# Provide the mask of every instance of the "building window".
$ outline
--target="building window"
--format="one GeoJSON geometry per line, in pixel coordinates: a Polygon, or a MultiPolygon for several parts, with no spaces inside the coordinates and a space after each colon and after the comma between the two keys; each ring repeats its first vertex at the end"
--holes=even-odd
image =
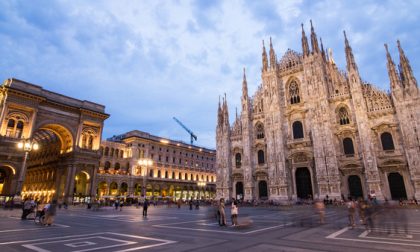
{"type": "Polygon", "coordinates": [[[149,177],[153,177],[154,172],[152,168],[149,172],[149,177]]]}
{"type": "Polygon", "coordinates": [[[165,177],[167,180],[168,176],[168,171],[165,171],[165,177]]]}
{"type": "Polygon", "coordinates": [[[109,170],[111,165],[110,166],[110,162],[106,161],[105,164],[104,169],[105,171],[109,170]]]}
{"type": "Polygon", "coordinates": [[[236,168],[240,168],[241,166],[241,155],[240,153],[236,153],[235,156],[235,162],[236,168]]]}
{"type": "Polygon", "coordinates": [[[120,169],[120,164],[119,163],[115,163],[115,168],[113,169],[118,170],[120,169]]]}
{"type": "Polygon", "coordinates": [[[383,150],[395,150],[395,149],[392,136],[389,132],[385,132],[381,134],[381,138],[382,146],[383,150]]]}
{"type": "Polygon", "coordinates": [[[292,126],[293,130],[293,139],[299,139],[304,138],[303,127],[302,123],[299,121],[295,121],[292,126]]]}
{"type": "Polygon", "coordinates": [[[263,150],[259,150],[258,153],[258,164],[263,164],[265,163],[265,159],[264,152],[263,150]]]}
{"type": "Polygon", "coordinates": [[[351,138],[346,138],[343,140],[344,154],[347,155],[354,155],[355,151],[354,150],[353,142],[351,138]]]}
{"type": "Polygon", "coordinates": [[[185,173],[184,176],[184,180],[188,180],[187,173],[185,173]]]}
{"type": "Polygon", "coordinates": [[[343,108],[340,108],[338,113],[339,121],[340,125],[345,125],[350,123],[349,116],[347,111],[346,108],[342,107],[343,108]]]}
{"type": "Polygon", "coordinates": [[[17,124],[16,121],[13,119],[9,119],[8,122],[6,132],[6,136],[11,137],[17,138],[21,138],[22,136],[24,125],[23,121],[17,121],[17,124]]]}
{"type": "Polygon", "coordinates": [[[257,123],[256,129],[256,133],[257,139],[263,139],[264,137],[264,128],[263,124],[259,123],[258,125],[257,123]]]}
{"type": "Polygon", "coordinates": [[[161,171],[159,169],[158,172],[157,177],[160,178],[161,178],[161,171]]]}
{"type": "Polygon", "coordinates": [[[175,179],[175,172],[172,172],[172,179],[175,179]]]}
{"type": "Polygon", "coordinates": [[[105,151],[104,155],[107,156],[109,155],[109,147],[105,147],[105,151]]]}
{"type": "Polygon", "coordinates": [[[300,96],[299,87],[296,81],[293,80],[290,84],[289,86],[289,90],[290,102],[292,104],[300,103],[300,96]]]}

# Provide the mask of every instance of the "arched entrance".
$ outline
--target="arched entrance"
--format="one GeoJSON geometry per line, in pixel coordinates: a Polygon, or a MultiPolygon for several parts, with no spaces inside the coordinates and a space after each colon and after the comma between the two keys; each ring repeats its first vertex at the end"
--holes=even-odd
{"type": "Polygon", "coordinates": [[[268,198],[268,195],[267,182],[263,180],[261,182],[260,180],[258,184],[259,194],[259,199],[260,199],[264,200],[268,198]]]}
{"type": "Polygon", "coordinates": [[[14,172],[10,167],[6,166],[0,166],[0,195],[4,195],[11,194],[11,187],[10,189],[12,179],[14,172]]]}
{"type": "Polygon", "coordinates": [[[388,180],[391,196],[392,200],[407,199],[407,196],[403,178],[400,174],[396,172],[393,172],[388,175],[388,180]]]}
{"type": "Polygon", "coordinates": [[[109,194],[113,196],[116,196],[118,193],[118,186],[116,182],[112,182],[110,185],[109,194]]]}
{"type": "Polygon", "coordinates": [[[296,183],[297,197],[301,199],[307,199],[311,197],[312,197],[313,193],[312,192],[312,187],[310,173],[307,167],[300,167],[302,168],[297,168],[295,173],[296,183]]]}
{"type": "Polygon", "coordinates": [[[240,200],[243,199],[244,192],[243,183],[241,182],[237,182],[235,186],[236,195],[236,199],[240,200]]]}
{"type": "Polygon", "coordinates": [[[356,175],[352,175],[348,177],[348,180],[349,194],[352,198],[353,199],[358,199],[359,197],[363,198],[363,191],[360,177],[356,175]]]}
{"type": "Polygon", "coordinates": [[[75,195],[80,196],[78,197],[86,196],[90,193],[88,191],[89,185],[89,181],[90,177],[88,173],[84,171],[83,171],[76,174],[75,179],[74,191],[75,195]]]}
{"type": "Polygon", "coordinates": [[[127,195],[128,191],[128,184],[124,182],[123,182],[120,187],[120,194],[123,195],[127,195]]]}
{"type": "Polygon", "coordinates": [[[103,196],[108,195],[108,186],[106,182],[104,181],[103,181],[98,184],[97,193],[100,197],[103,196]]]}

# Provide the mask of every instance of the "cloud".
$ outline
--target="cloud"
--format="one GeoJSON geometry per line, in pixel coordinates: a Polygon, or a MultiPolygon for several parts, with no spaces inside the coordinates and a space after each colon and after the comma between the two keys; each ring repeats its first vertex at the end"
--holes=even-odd
{"type": "Polygon", "coordinates": [[[77,1],[38,1],[34,3],[15,1],[5,1],[0,3],[1,77],[5,78],[16,77],[42,86],[47,89],[81,99],[89,100],[106,105],[106,111],[112,115],[105,123],[104,138],[134,129],[144,130],[152,134],[189,141],[188,134],[173,121],[171,117],[176,116],[198,135],[200,145],[215,147],[215,132],[218,97],[226,92],[232,120],[236,106],[240,107],[242,68],[246,67],[250,96],[254,93],[261,81],[261,41],[272,37],[278,59],[289,48],[301,52],[300,35],[300,23],[304,23],[307,34],[309,33],[309,20],[312,19],[318,36],[323,38],[324,46],[333,48],[335,60],[341,68],[345,69],[344,47],[342,29],[346,30],[363,78],[383,88],[388,89],[383,42],[389,43],[394,60],[398,59],[394,41],[399,38],[412,64],[415,75],[419,78],[420,60],[415,57],[420,51],[416,38],[420,36],[419,19],[420,2],[414,1],[290,1],[148,1],[104,1],[89,2],[77,1]]]}

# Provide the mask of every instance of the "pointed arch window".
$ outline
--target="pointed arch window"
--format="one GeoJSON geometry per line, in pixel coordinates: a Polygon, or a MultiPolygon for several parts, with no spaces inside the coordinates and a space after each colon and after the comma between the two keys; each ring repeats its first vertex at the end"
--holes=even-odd
{"type": "Polygon", "coordinates": [[[298,83],[294,80],[290,83],[289,88],[289,92],[290,102],[291,104],[295,104],[300,103],[300,92],[298,83]]]}
{"type": "Polygon", "coordinates": [[[236,168],[240,168],[241,166],[241,155],[240,153],[236,153],[235,156],[235,164],[236,168]]]}
{"type": "Polygon", "coordinates": [[[299,121],[295,121],[292,126],[293,132],[293,139],[299,139],[304,138],[303,126],[301,122],[299,121]]]}
{"type": "Polygon", "coordinates": [[[256,135],[257,139],[263,139],[265,137],[264,132],[264,128],[263,124],[259,123],[258,125],[257,123],[256,130],[256,135]]]}
{"type": "Polygon", "coordinates": [[[351,138],[344,138],[343,141],[344,154],[349,156],[353,156],[355,152],[354,149],[354,147],[353,142],[351,138]]]}
{"type": "Polygon", "coordinates": [[[383,150],[387,151],[388,150],[395,150],[395,148],[392,135],[388,132],[385,132],[381,134],[381,138],[382,146],[383,150]]]}
{"type": "Polygon", "coordinates": [[[260,165],[265,163],[265,157],[264,152],[263,150],[259,150],[257,154],[258,156],[258,164],[260,165]]]}
{"type": "Polygon", "coordinates": [[[347,109],[343,107],[342,106],[339,110],[338,115],[340,125],[345,125],[350,123],[349,115],[347,109]]]}

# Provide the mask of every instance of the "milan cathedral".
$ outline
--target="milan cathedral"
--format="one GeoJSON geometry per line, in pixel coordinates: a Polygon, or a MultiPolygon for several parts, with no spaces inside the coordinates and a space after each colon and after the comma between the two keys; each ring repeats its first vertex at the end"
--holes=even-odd
{"type": "Polygon", "coordinates": [[[379,200],[420,199],[420,92],[408,59],[405,54],[399,41],[397,41],[400,64],[396,66],[385,43],[387,66],[390,83],[390,93],[386,93],[373,85],[362,80],[349,42],[344,31],[345,54],[347,63],[346,71],[339,70],[333,59],[331,51],[325,52],[321,39],[319,43],[311,21],[310,46],[302,23],[302,54],[289,49],[278,62],[270,37],[269,51],[268,55],[263,40],[261,84],[253,96],[249,97],[245,70],[242,83],[241,111],[231,126],[229,119],[228,106],[226,98],[219,102],[216,135],[217,198],[236,198],[246,200],[294,201],[311,198],[332,198],[363,197],[374,196],[379,200]]]}

